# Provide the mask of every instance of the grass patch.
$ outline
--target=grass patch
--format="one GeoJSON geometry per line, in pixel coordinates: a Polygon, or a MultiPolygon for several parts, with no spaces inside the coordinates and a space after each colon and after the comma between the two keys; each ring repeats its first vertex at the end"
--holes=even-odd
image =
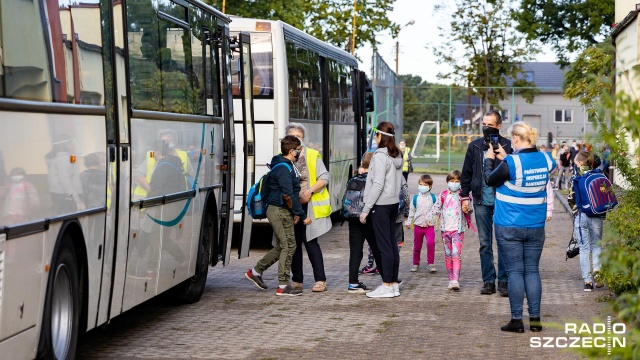
{"type": "Polygon", "coordinates": [[[606,293],[608,294],[604,294],[598,295],[595,299],[595,301],[598,303],[603,303],[608,302],[613,299],[613,297],[611,293],[606,293]]]}
{"type": "Polygon", "coordinates": [[[291,310],[291,308],[285,307],[284,308],[280,308],[277,310],[283,311],[287,311],[291,310]]]}
{"type": "Polygon", "coordinates": [[[417,353],[426,353],[426,350],[419,349],[415,349],[413,350],[412,351],[412,352],[417,353]]]}
{"type": "Polygon", "coordinates": [[[292,351],[296,350],[294,348],[286,347],[279,347],[278,350],[285,351],[292,351]]]}
{"type": "Polygon", "coordinates": [[[362,323],[361,323],[357,323],[352,326],[361,327],[366,325],[362,323]]]}
{"type": "Polygon", "coordinates": [[[329,332],[334,332],[337,330],[335,329],[327,329],[324,331],[329,332]]]}
{"type": "Polygon", "coordinates": [[[394,313],[392,313],[387,316],[391,318],[398,317],[399,317],[399,315],[394,313]]]}
{"type": "Polygon", "coordinates": [[[276,325],[279,323],[267,321],[262,322],[265,324],[272,325],[276,325]]]}
{"type": "Polygon", "coordinates": [[[316,337],[318,338],[314,338],[313,341],[319,341],[317,342],[322,341],[323,341],[327,339],[326,337],[316,337]]]}
{"type": "Polygon", "coordinates": [[[225,304],[230,304],[237,301],[237,299],[235,298],[226,298],[228,299],[224,299],[223,302],[225,304]]]}
{"type": "Polygon", "coordinates": [[[266,306],[275,305],[278,303],[274,301],[270,301],[268,302],[264,302],[260,305],[266,306]]]}
{"type": "Polygon", "coordinates": [[[381,322],[381,325],[386,326],[384,327],[390,326],[394,323],[393,322],[392,320],[386,320],[381,322]]]}

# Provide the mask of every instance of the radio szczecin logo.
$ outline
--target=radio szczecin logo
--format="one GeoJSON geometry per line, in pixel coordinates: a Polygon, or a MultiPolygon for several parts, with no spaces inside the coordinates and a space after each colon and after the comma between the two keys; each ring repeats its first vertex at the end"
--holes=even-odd
{"type": "Polygon", "coordinates": [[[608,316],[606,323],[593,323],[591,326],[585,323],[581,325],[573,323],[565,323],[564,331],[566,336],[562,337],[530,337],[530,347],[535,348],[606,348],[609,355],[613,347],[626,347],[626,339],[623,335],[627,332],[625,323],[611,323],[611,316],[608,316]]]}

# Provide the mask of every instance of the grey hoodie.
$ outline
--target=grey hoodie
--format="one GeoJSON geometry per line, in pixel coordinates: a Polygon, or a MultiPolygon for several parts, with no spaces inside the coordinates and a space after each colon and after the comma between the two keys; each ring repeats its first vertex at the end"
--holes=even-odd
{"type": "Polygon", "coordinates": [[[363,198],[365,205],[362,213],[368,214],[374,205],[383,205],[398,204],[401,185],[403,158],[401,157],[392,158],[388,155],[387,148],[378,148],[374,153],[370,164],[363,198]]]}

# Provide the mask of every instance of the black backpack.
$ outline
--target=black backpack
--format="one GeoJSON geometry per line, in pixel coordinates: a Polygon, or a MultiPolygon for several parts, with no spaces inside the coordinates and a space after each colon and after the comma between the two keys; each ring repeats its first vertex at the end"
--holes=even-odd
{"type": "Polygon", "coordinates": [[[340,213],[344,219],[358,219],[364,207],[364,203],[363,196],[367,177],[367,173],[356,175],[348,180],[345,193],[342,200],[342,209],[340,213]]]}

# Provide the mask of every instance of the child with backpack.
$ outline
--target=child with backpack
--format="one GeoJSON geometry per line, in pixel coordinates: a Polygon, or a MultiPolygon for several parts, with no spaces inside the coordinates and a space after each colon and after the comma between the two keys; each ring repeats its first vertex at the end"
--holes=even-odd
{"type": "Polygon", "coordinates": [[[427,256],[427,264],[431,273],[437,272],[434,262],[435,252],[435,224],[437,214],[430,213],[431,208],[435,206],[441,206],[441,201],[434,194],[430,193],[433,183],[432,178],[426,174],[420,177],[418,187],[419,193],[413,195],[410,205],[409,215],[405,223],[406,228],[410,229],[413,224],[414,230],[413,261],[411,272],[417,272],[420,264],[420,255],[422,247],[423,238],[426,238],[427,256]],[[428,213],[432,214],[430,218],[426,217],[428,213]]]}
{"type": "Polygon", "coordinates": [[[469,201],[469,210],[466,214],[462,211],[460,195],[460,184],[461,172],[458,170],[453,170],[448,174],[446,178],[448,189],[441,193],[436,203],[426,215],[427,219],[439,215],[439,219],[441,234],[444,246],[445,258],[445,263],[449,279],[448,289],[458,291],[460,287],[459,281],[461,266],[461,257],[465,228],[473,226],[470,219],[470,214],[474,211],[471,206],[473,202],[469,201]]]}
{"type": "Polygon", "coordinates": [[[349,293],[365,293],[371,291],[368,287],[359,281],[358,270],[363,257],[363,247],[365,239],[368,243],[370,248],[371,256],[375,258],[376,263],[381,263],[381,254],[378,248],[373,230],[372,222],[368,222],[363,224],[358,220],[364,206],[363,196],[367,178],[370,163],[373,153],[368,152],[363,155],[361,167],[362,171],[350,179],[347,184],[345,193],[342,204],[343,204],[342,215],[349,224],[349,246],[350,250],[349,263],[349,284],[347,289],[349,293]]]}
{"type": "Polygon", "coordinates": [[[311,219],[307,217],[300,204],[298,195],[300,191],[299,175],[293,165],[300,155],[301,150],[301,142],[296,136],[288,135],[281,140],[281,154],[274,156],[271,162],[271,170],[268,175],[267,193],[265,197],[267,206],[266,215],[273,229],[277,241],[275,247],[268,252],[254,267],[245,273],[245,277],[261,289],[266,290],[267,286],[262,279],[263,272],[279,260],[278,271],[278,277],[279,285],[276,291],[276,295],[297,296],[302,294],[302,290],[294,289],[290,283],[291,261],[296,248],[296,243],[293,225],[302,220],[305,225],[311,224],[311,219]]]}
{"type": "Polygon", "coordinates": [[[581,151],[576,156],[574,160],[576,174],[571,179],[572,186],[567,200],[574,213],[574,236],[580,247],[580,264],[582,276],[584,283],[584,291],[589,292],[593,290],[593,280],[595,280],[595,287],[600,288],[604,286],[599,275],[602,231],[603,221],[607,211],[611,210],[617,205],[617,201],[613,193],[610,181],[603,175],[599,169],[594,169],[594,158],[592,154],[586,151],[581,151]]]}

